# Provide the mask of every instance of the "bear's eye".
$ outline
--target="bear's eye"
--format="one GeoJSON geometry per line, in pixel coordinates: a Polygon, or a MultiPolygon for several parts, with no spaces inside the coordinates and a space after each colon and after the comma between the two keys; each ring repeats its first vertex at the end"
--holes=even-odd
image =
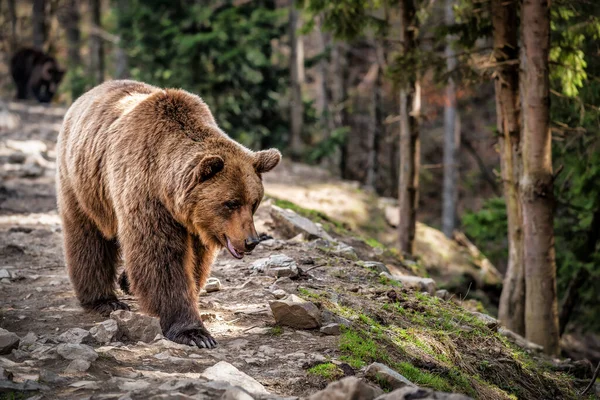
{"type": "Polygon", "coordinates": [[[238,209],[241,205],[239,201],[233,200],[232,201],[228,201],[224,203],[224,205],[227,209],[232,211],[238,209]]]}

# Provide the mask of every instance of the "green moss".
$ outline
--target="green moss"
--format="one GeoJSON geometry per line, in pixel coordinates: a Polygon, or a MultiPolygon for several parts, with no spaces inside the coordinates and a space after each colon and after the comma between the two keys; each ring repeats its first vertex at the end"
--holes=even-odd
{"type": "Polygon", "coordinates": [[[29,398],[31,393],[18,392],[14,391],[12,391],[8,392],[0,393],[0,400],[19,400],[29,398]]]}
{"type": "Polygon", "coordinates": [[[308,369],[308,373],[310,374],[319,376],[329,381],[333,381],[338,379],[344,376],[343,371],[334,364],[329,362],[327,363],[319,364],[315,366],[308,369]]]}
{"type": "Polygon", "coordinates": [[[270,328],[269,333],[271,336],[279,336],[283,334],[283,328],[280,326],[272,326],[274,327],[270,328]]]}
{"type": "Polygon", "coordinates": [[[387,247],[377,240],[373,238],[365,238],[367,239],[363,239],[365,243],[373,248],[377,248],[384,249],[387,247]]]}
{"type": "Polygon", "coordinates": [[[341,358],[354,368],[360,368],[373,361],[377,360],[379,352],[377,343],[372,339],[363,335],[357,331],[352,329],[345,329],[340,338],[339,345],[340,349],[345,355],[341,358]]]}
{"type": "Polygon", "coordinates": [[[435,375],[429,372],[423,371],[407,362],[400,362],[395,365],[395,369],[413,383],[431,388],[439,391],[450,392],[452,391],[452,387],[447,380],[437,375],[435,375]]]}
{"type": "Polygon", "coordinates": [[[402,287],[402,284],[399,282],[395,280],[388,278],[385,276],[379,276],[379,283],[383,285],[395,287],[402,287]]]}
{"type": "Polygon", "coordinates": [[[301,296],[310,298],[315,299],[319,299],[323,296],[320,294],[315,292],[308,289],[302,287],[298,287],[298,291],[301,296]]]}

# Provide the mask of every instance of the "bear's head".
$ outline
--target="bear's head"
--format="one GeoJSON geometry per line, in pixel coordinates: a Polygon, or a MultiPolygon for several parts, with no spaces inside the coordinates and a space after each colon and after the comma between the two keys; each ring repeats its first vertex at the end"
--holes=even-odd
{"type": "Polygon", "coordinates": [[[262,174],[271,170],[280,162],[281,154],[276,148],[262,151],[232,154],[228,152],[221,154],[207,154],[200,157],[186,177],[187,186],[184,191],[187,219],[205,244],[226,247],[233,257],[240,259],[247,253],[251,252],[260,241],[254,225],[253,217],[263,197],[264,191],[262,180],[262,174]]]}

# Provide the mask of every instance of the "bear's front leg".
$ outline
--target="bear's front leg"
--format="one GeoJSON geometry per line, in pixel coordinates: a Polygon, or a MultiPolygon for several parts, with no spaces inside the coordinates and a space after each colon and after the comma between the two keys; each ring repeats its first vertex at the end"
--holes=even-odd
{"type": "Polygon", "coordinates": [[[168,339],[178,343],[206,348],[213,348],[218,344],[204,326],[201,320],[197,303],[197,290],[194,273],[195,263],[191,235],[171,217],[162,205],[153,204],[152,207],[137,207],[136,213],[130,213],[130,218],[120,230],[119,237],[125,259],[125,266],[131,289],[139,300],[142,309],[148,313],[159,317],[163,333],[168,339]],[[146,211],[140,214],[140,208],[146,211]]]}

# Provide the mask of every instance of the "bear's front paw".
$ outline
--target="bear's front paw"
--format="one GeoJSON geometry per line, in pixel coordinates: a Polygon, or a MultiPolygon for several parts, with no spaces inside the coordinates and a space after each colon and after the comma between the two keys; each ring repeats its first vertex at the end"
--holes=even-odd
{"type": "Polygon", "coordinates": [[[119,310],[123,310],[130,311],[130,308],[127,304],[116,299],[107,299],[105,300],[99,300],[92,303],[87,304],[83,304],[83,307],[88,310],[98,313],[107,318],[113,311],[119,310]]]}
{"type": "Polygon", "coordinates": [[[202,326],[199,326],[194,328],[177,331],[171,331],[165,336],[170,340],[177,343],[194,346],[195,345],[201,348],[215,348],[217,344],[216,340],[211,336],[207,329],[202,326]]]}

